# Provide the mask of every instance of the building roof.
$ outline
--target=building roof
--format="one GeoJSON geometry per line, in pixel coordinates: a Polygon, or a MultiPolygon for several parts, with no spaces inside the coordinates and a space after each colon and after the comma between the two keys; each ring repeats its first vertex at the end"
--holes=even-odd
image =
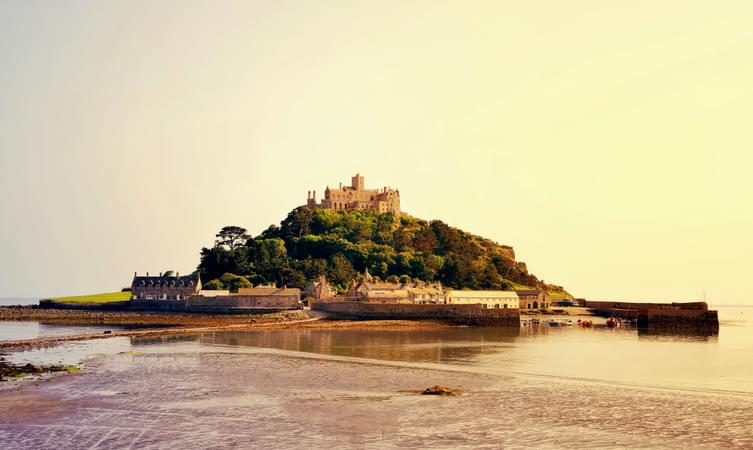
{"type": "Polygon", "coordinates": [[[530,289],[524,289],[522,290],[515,290],[515,291],[518,295],[533,296],[538,296],[541,292],[540,290],[530,289]]]}
{"type": "Polygon", "coordinates": [[[374,289],[376,290],[371,290],[366,294],[367,298],[408,298],[408,291],[400,289],[394,290],[382,290],[374,289]]]}
{"type": "Polygon", "coordinates": [[[231,294],[229,290],[200,290],[199,293],[200,296],[209,297],[227,296],[231,294]]]}
{"type": "Polygon", "coordinates": [[[396,290],[403,289],[401,285],[397,283],[375,282],[365,282],[365,281],[361,284],[369,290],[396,290]]]}
{"type": "Polygon", "coordinates": [[[426,287],[410,287],[406,288],[409,293],[414,294],[425,294],[438,295],[442,294],[442,291],[436,288],[426,287]]]}
{"type": "Polygon", "coordinates": [[[447,290],[447,297],[458,298],[498,298],[502,297],[509,298],[518,298],[518,294],[514,291],[483,290],[447,290]]]}
{"type": "Polygon", "coordinates": [[[238,289],[238,295],[257,296],[281,296],[300,295],[300,289],[296,288],[279,288],[275,287],[263,286],[264,287],[242,288],[238,289]]]}
{"type": "Polygon", "coordinates": [[[132,283],[132,287],[143,287],[147,286],[162,287],[171,287],[175,286],[182,287],[191,287],[196,285],[200,281],[198,273],[180,276],[173,275],[169,276],[157,275],[159,276],[139,276],[135,273],[132,283]]]}

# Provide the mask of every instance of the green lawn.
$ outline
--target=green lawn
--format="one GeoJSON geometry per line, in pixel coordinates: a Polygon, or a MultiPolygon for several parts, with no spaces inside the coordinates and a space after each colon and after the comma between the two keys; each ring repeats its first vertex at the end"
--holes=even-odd
{"type": "Polygon", "coordinates": [[[129,301],[131,297],[131,292],[113,292],[111,293],[106,293],[77,296],[61,297],[49,298],[58,303],[103,303],[129,301]]]}
{"type": "Polygon", "coordinates": [[[509,281],[508,281],[511,285],[511,289],[516,290],[530,290],[534,288],[532,288],[515,282],[509,281]]]}
{"type": "Polygon", "coordinates": [[[566,292],[560,291],[548,291],[548,294],[551,300],[566,300],[571,299],[574,297],[572,295],[566,292]]]}
{"type": "MultiPolygon", "coordinates": [[[[572,299],[573,297],[569,293],[561,291],[550,291],[552,290],[546,292],[548,293],[550,299],[557,301],[562,300],[572,299]]],[[[521,284],[510,281],[508,281],[511,285],[511,289],[516,290],[535,290],[536,288],[529,287],[521,284]]]]}

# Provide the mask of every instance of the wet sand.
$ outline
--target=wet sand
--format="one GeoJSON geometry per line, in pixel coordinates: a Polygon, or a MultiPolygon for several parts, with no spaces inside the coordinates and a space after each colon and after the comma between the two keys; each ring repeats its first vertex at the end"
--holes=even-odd
{"type": "Polygon", "coordinates": [[[118,312],[66,310],[31,308],[0,308],[0,320],[37,321],[56,324],[129,325],[139,328],[128,330],[111,330],[107,333],[89,333],[85,334],[39,337],[31,339],[9,340],[0,340],[0,349],[19,349],[55,345],[66,342],[117,337],[152,337],[168,335],[186,335],[210,332],[231,331],[256,331],[293,328],[377,329],[416,328],[443,328],[449,325],[434,322],[399,320],[354,321],[329,320],[318,317],[311,317],[304,311],[292,311],[254,316],[244,315],[209,315],[170,313],[118,312]]]}
{"type": "Polygon", "coordinates": [[[0,442],[3,448],[185,448],[428,448],[752,448],[753,440],[748,427],[753,400],[745,397],[723,396],[528,376],[479,373],[468,367],[307,354],[261,349],[181,345],[156,346],[154,353],[113,355],[92,360],[86,373],[62,376],[0,396],[0,442]],[[462,389],[459,397],[420,396],[418,392],[437,383],[462,389]]]}

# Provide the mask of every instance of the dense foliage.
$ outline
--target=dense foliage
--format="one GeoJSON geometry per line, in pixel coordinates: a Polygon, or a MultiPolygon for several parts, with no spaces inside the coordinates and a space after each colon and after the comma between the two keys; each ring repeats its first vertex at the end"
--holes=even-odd
{"type": "Polygon", "coordinates": [[[301,207],[292,211],[279,226],[272,226],[256,237],[248,238],[244,245],[237,245],[236,236],[246,237],[245,230],[239,227],[224,227],[223,231],[233,231],[231,239],[223,239],[221,235],[214,247],[201,249],[201,261],[198,268],[209,287],[235,289],[246,284],[230,275],[237,275],[254,284],[267,283],[299,287],[323,274],[336,286],[342,289],[367,268],[372,275],[385,279],[398,277],[442,282],[446,287],[480,289],[506,289],[515,283],[530,286],[545,286],[536,277],[528,273],[525,263],[515,261],[513,249],[449,226],[438,220],[428,222],[405,215],[397,219],[389,213],[382,214],[369,210],[342,212],[301,207]]]}

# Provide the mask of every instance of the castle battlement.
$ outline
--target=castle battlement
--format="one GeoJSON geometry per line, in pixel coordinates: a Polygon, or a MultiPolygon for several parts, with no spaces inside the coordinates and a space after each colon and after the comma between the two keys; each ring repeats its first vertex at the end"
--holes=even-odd
{"type": "Polygon", "coordinates": [[[400,216],[400,197],[399,190],[386,187],[379,189],[366,189],[364,176],[357,174],[351,179],[351,186],[343,186],[341,182],[339,187],[331,190],[328,185],[325,190],[325,197],[317,204],[316,191],[309,191],[306,206],[310,207],[345,211],[350,210],[361,210],[370,209],[382,213],[391,213],[396,216],[400,216]]]}

